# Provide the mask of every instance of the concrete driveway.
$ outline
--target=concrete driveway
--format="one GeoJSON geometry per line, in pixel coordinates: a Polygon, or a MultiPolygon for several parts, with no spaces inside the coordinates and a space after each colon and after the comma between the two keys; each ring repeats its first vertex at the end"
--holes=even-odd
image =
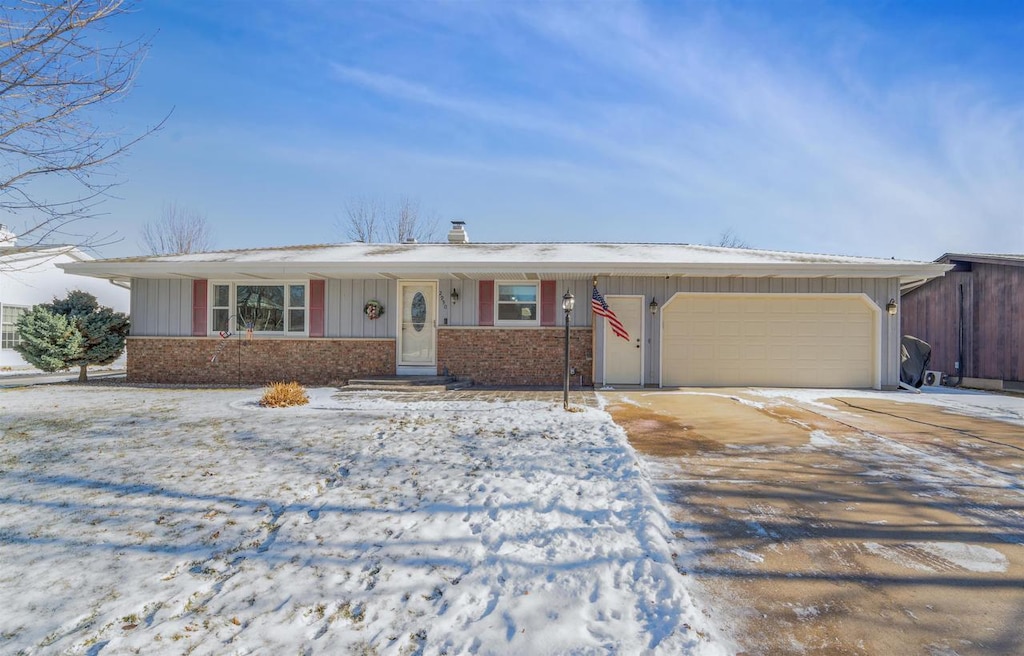
{"type": "Polygon", "coordinates": [[[731,633],[741,654],[1024,654],[1024,415],[1024,406],[997,419],[969,415],[1001,413],[991,410],[974,413],[969,395],[957,396],[943,407],[904,393],[854,393],[816,399],[804,392],[792,397],[750,390],[693,390],[674,392],[605,392],[608,408],[646,462],[681,535],[699,548],[696,557],[679,565],[696,580],[715,621],[731,633]]]}

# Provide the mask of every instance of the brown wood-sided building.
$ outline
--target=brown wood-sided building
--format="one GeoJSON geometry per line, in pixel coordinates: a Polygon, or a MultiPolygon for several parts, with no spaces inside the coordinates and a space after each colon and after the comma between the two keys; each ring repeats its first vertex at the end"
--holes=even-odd
{"type": "Polygon", "coordinates": [[[928,369],[944,372],[954,384],[962,374],[965,384],[998,389],[1024,390],[1024,255],[968,254],[946,254],[935,261],[954,266],[944,277],[934,278],[902,295],[902,333],[920,338],[932,346],[932,358],[928,369]]]}

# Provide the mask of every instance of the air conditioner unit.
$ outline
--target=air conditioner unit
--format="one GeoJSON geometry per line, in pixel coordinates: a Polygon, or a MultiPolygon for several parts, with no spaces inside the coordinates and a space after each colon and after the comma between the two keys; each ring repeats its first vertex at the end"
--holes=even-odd
{"type": "Polygon", "coordinates": [[[941,386],[943,375],[941,371],[926,370],[923,379],[923,385],[928,386],[941,386]]]}

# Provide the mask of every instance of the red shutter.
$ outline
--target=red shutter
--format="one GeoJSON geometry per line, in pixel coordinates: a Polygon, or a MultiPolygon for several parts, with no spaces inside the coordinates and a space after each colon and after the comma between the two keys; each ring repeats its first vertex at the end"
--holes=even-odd
{"type": "Polygon", "coordinates": [[[541,281],[540,288],[540,300],[541,308],[540,313],[542,326],[556,326],[556,300],[557,294],[556,285],[556,281],[552,280],[541,281]]]}
{"type": "Polygon", "coordinates": [[[208,332],[207,319],[208,315],[207,294],[208,284],[207,280],[193,280],[192,297],[192,336],[206,336],[208,332]]]}
{"type": "Polygon", "coordinates": [[[483,326],[494,326],[494,280],[480,280],[479,285],[478,312],[478,325],[483,326]]]}
{"type": "Polygon", "coordinates": [[[324,312],[325,280],[311,280],[309,288],[309,337],[324,337],[324,312]]]}

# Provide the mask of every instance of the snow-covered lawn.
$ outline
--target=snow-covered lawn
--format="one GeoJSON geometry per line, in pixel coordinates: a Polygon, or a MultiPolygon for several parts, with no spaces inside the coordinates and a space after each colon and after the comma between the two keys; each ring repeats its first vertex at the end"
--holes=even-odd
{"type": "Polygon", "coordinates": [[[0,391],[0,653],[289,654],[550,653],[722,653],[725,649],[693,602],[674,564],[673,540],[648,478],[622,432],[605,413],[592,409],[566,414],[559,405],[536,402],[449,401],[394,403],[373,395],[332,397],[334,390],[313,390],[310,407],[274,410],[257,407],[257,390],[180,390],[90,386],[53,386],[0,391]]]}

